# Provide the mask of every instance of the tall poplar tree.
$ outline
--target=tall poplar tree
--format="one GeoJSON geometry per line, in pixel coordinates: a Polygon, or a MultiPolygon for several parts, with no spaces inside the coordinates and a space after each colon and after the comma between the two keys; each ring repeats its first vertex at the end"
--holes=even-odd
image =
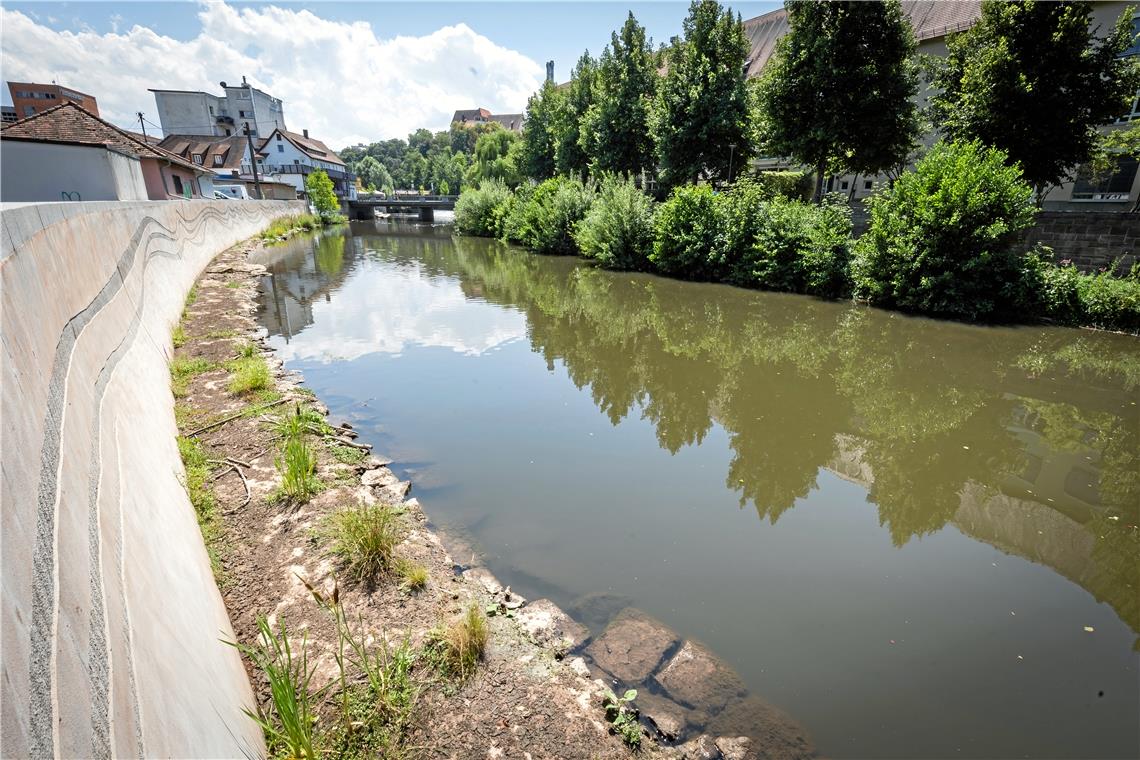
{"type": "Polygon", "coordinates": [[[728,179],[731,168],[743,166],[753,151],[749,138],[749,109],[745,78],[745,62],[749,49],[742,22],[729,10],[724,10],[716,0],[693,0],[683,26],[683,37],[666,52],[667,73],[660,85],[654,103],[652,126],[657,140],[657,155],[663,183],[672,185],[695,180],[704,172],[715,178],[728,179]]]}
{"type": "Polygon", "coordinates": [[[519,169],[525,176],[539,180],[547,179],[556,173],[556,146],[559,135],[560,122],[564,117],[564,95],[552,81],[545,81],[539,92],[528,99],[521,152],[519,169]]]}
{"type": "Polygon", "coordinates": [[[1091,4],[1084,2],[1034,2],[1030,0],[983,0],[981,19],[968,31],[948,38],[948,57],[932,79],[943,92],[932,97],[932,110],[937,126],[954,139],[978,139],[1003,151],[1021,167],[1024,176],[1036,189],[1039,203],[1051,187],[1065,180],[1077,165],[1093,158],[1099,141],[1096,128],[1124,114],[1140,83],[1137,57],[1119,57],[1133,42],[1130,9],[1108,30],[1093,30],[1091,4]]]}
{"type": "Polygon", "coordinates": [[[591,170],[635,174],[654,166],[654,147],[649,125],[649,113],[657,82],[653,51],[644,29],[630,12],[619,34],[613,32],[610,45],[604,50],[599,62],[593,90],[593,100],[582,122],[579,142],[589,159],[591,170]]]}
{"type": "Polygon", "coordinates": [[[812,0],[790,0],[785,3],[791,30],[779,41],[773,59],[766,68],[759,94],[761,129],[767,152],[792,157],[816,169],[816,200],[822,197],[823,180],[830,164],[851,172],[878,173],[904,164],[918,137],[919,126],[915,96],[918,84],[914,36],[897,0],[878,2],[816,2],[812,0]]]}
{"type": "Polygon", "coordinates": [[[579,59],[572,73],[571,81],[565,91],[565,97],[562,104],[563,108],[558,121],[555,160],[557,172],[561,174],[572,174],[585,175],[588,171],[589,160],[581,144],[580,137],[581,125],[592,103],[597,69],[596,61],[592,58],[587,50],[579,59]]]}

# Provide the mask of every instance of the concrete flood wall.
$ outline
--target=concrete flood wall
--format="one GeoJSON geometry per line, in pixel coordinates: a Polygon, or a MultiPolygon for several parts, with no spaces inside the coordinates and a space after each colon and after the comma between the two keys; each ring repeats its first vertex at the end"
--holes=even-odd
{"type": "Polygon", "coordinates": [[[145,201],[4,205],[0,270],[0,470],[0,605],[2,609],[0,681],[0,754],[4,757],[238,757],[264,754],[260,731],[240,710],[252,705],[252,691],[238,654],[223,642],[233,635],[182,480],[169,382],[170,333],[194,279],[216,253],[262,229],[271,218],[306,210],[300,202],[145,201]]]}

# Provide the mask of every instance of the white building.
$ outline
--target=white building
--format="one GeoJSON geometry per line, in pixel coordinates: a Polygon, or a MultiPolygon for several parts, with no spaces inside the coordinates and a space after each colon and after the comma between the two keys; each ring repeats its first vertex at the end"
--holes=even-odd
{"type": "Polygon", "coordinates": [[[305,192],[305,178],[316,169],[324,170],[333,182],[335,192],[340,199],[356,199],[355,177],[337,155],[322,142],[310,137],[307,129],[300,134],[276,128],[259,146],[259,170],[262,175],[273,181],[292,184],[300,194],[305,192]]]}
{"type": "Polygon", "coordinates": [[[268,135],[275,129],[286,127],[282,101],[247,83],[244,76],[240,85],[230,86],[223,82],[219,83],[225,94],[221,96],[199,91],[151,89],[155,96],[160,125],[164,134],[198,135],[223,137],[243,134],[243,128],[246,123],[255,137],[268,135]]]}

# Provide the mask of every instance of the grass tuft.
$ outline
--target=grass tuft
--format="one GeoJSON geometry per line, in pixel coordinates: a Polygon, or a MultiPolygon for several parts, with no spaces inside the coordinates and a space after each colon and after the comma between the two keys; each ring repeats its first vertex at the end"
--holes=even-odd
{"type": "Polygon", "coordinates": [[[397,565],[394,553],[395,548],[402,539],[397,512],[386,504],[346,506],[325,518],[321,532],[330,545],[330,553],[337,558],[344,570],[356,581],[370,585],[394,571],[397,565]]]}
{"type": "Polygon", "coordinates": [[[299,760],[315,760],[319,757],[317,746],[318,716],[317,711],[324,689],[314,691],[310,688],[317,665],[309,665],[307,636],[303,633],[299,649],[296,653],[283,620],[276,633],[263,616],[258,618],[260,640],[256,646],[233,643],[266,677],[269,683],[272,710],[267,712],[259,706],[257,714],[248,710],[243,711],[261,727],[272,757],[282,756],[299,760]]]}
{"type": "Polygon", "coordinates": [[[397,563],[396,571],[402,580],[400,587],[403,591],[410,592],[422,590],[426,587],[429,578],[429,573],[426,567],[417,563],[407,560],[402,560],[397,563]]]}
{"type": "Polygon", "coordinates": [[[186,474],[184,485],[195,514],[210,560],[212,569],[216,578],[221,576],[220,551],[222,525],[215,496],[209,484],[210,468],[206,451],[197,439],[178,436],[177,444],[186,474]]]}
{"type": "Polygon", "coordinates": [[[335,444],[329,447],[329,451],[338,462],[351,465],[359,464],[367,458],[368,453],[362,449],[343,445],[344,444],[335,444]]]}
{"type": "Polygon", "coordinates": [[[264,358],[258,355],[240,357],[226,364],[231,374],[228,390],[235,395],[244,395],[269,388],[271,384],[271,378],[269,368],[264,358]]]}
{"type": "Polygon", "coordinates": [[[437,663],[445,674],[463,680],[471,676],[484,656],[488,637],[488,629],[486,617],[476,602],[472,602],[463,615],[447,627],[431,632],[432,647],[437,657],[437,663]]]}
{"type": "Polygon", "coordinates": [[[194,377],[215,368],[214,364],[203,358],[193,358],[177,357],[171,362],[170,369],[172,381],[171,385],[173,394],[177,398],[185,397],[188,393],[190,380],[194,377]]]}
{"type": "Polygon", "coordinates": [[[184,328],[182,324],[178,324],[172,331],[172,343],[174,348],[180,348],[186,343],[187,337],[184,328]]]}
{"type": "Polygon", "coordinates": [[[316,458],[304,437],[288,437],[283,444],[281,454],[276,460],[276,466],[283,476],[279,492],[280,496],[290,501],[301,503],[307,502],[311,497],[321,490],[322,484],[315,474],[316,458]]]}

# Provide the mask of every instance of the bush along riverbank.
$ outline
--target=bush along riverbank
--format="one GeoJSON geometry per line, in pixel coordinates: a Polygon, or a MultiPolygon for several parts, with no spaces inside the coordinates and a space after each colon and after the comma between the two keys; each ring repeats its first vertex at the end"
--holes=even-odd
{"type": "MultiPolygon", "coordinates": [[[[612,696],[640,683],[622,677],[595,678],[586,660],[628,647],[627,637],[643,637],[643,627],[629,628],[630,611],[597,639],[547,599],[529,602],[499,583],[466,549],[463,567],[452,558],[409,488],[347,423],[331,424],[326,408],[278,361],[254,327],[255,293],[265,268],[246,259],[265,244],[253,239],[220,254],[197,281],[172,336],[171,382],[184,480],[236,638],[258,698],[247,716],[263,729],[270,758],[513,757],[624,758],[632,755],[654,758],[767,756],[733,717],[763,715],[764,740],[790,759],[814,755],[800,728],[754,697],[741,696],[729,705],[736,711],[705,730],[723,729],[724,734],[685,736],[682,705],[648,695],[632,704],[612,696]]],[[[676,637],[657,623],[669,643],[676,637]]]]}
{"type": "Polygon", "coordinates": [[[500,238],[539,253],[581,255],[609,268],[652,272],[677,278],[731,283],[738,286],[807,294],[829,299],[854,298],[878,306],[937,317],[982,322],[1049,322],[1140,333],[1140,267],[1121,277],[1112,272],[1083,274],[1067,263],[1054,264],[1049,250],[1018,242],[1035,219],[1034,192],[1001,151],[973,142],[940,142],[895,183],[869,199],[869,225],[862,237],[853,240],[850,208],[840,200],[826,199],[820,205],[805,202],[802,175],[781,172],[743,179],[720,192],[707,185],[680,185],[661,203],[642,192],[632,178],[609,175],[595,180],[561,176],[513,190],[494,180],[464,191],[456,204],[455,223],[459,233],[500,238]]]}

